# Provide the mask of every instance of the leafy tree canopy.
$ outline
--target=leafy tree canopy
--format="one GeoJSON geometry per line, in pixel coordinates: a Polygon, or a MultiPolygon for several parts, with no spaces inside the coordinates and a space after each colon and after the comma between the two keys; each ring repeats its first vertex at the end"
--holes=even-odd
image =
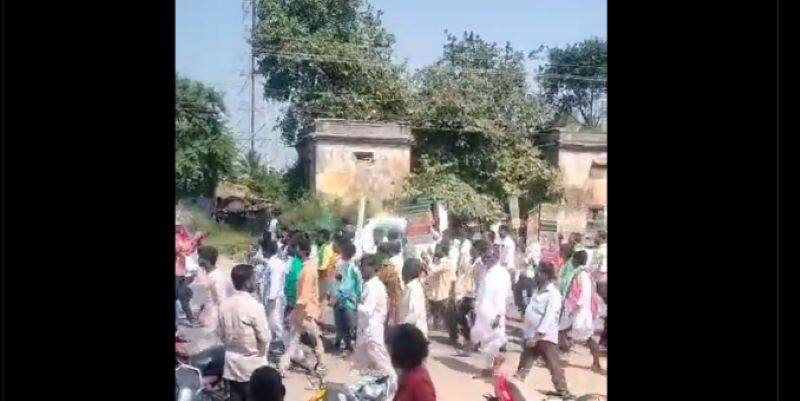
{"type": "Polygon", "coordinates": [[[176,75],[176,118],[175,122],[176,144],[176,191],[178,196],[191,195],[208,195],[212,194],[218,180],[232,173],[235,156],[235,147],[225,122],[225,109],[222,94],[196,81],[176,75]]]}
{"type": "Polygon", "coordinates": [[[258,26],[252,40],[259,58],[258,70],[265,78],[265,97],[269,99],[289,103],[279,123],[284,141],[291,146],[296,146],[301,139],[305,128],[316,118],[329,117],[368,120],[380,120],[404,117],[409,99],[409,90],[404,66],[391,63],[394,37],[381,26],[380,14],[362,0],[259,0],[258,26]]]}
{"type": "Polygon", "coordinates": [[[460,39],[448,33],[443,55],[436,62],[420,71],[416,77],[418,93],[413,114],[414,120],[421,125],[452,129],[456,136],[459,131],[477,131],[490,138],[500,138],[510,136],[525,136],[532,133],[543,124],[545,115],[527,84],[523,53],[516,51],[508,44],[502,47],[485,41],[478,35],[468,32],[460,39]]]}
{"type": "Polygon", "coordinates": [[[404,192],[410,199],[422,196],[431,197],[443,201],[447,204],[450,213],[467,220],[480,219],[490,219],[500,216],[503,210],[499,200],[489,195],[479,193],[456,173],[452,164],[445,164],[434,161],[424,155],[420,160],[420,167],[414,171],[404,185],[404,192]]]}
{"type": "MultiPolygon", "coordinates": [[[[426,169],[433,168],[436,173],[452,174],[451,184],[463,192],[453,197],[453,202],[473,201],[486,203],[489,196],[495,204],[509,195],[535,197],[542,199],[558,197],[560,192],[557,170],[545,162],[529,138],[551,118],[531,93],[527,84],[523,53],[515,51],[508,43],[503,47],[485,41],[473,33],[465,33],[461,39],[448,34],[443,56],[432,65],[419,72],[415,78],[417,91],[412,117],[416,125],[425,127],[415,130],[415,153],[443,164],[420,163],[410,181],[417,184],[421,177],[426,177],[429,173],[426,169]],[[483,198],[475,197],[472,193],[481,194],[483,198]]],[[[477,214],[481,207],[476,205],[471,209],[463,206],[455,208],[469,214],[477,214]]],[[[417,185],[413,185],[408,189],[418,193],[417,185]]]]}
{"type": "Polygon", "coordinates": [[[540,49],[531,53],[531,57],[536,57],[542,52],[547,51],[547,65],[540,67],[540,82],[545,100],[556,107],[562,116],[570,116],[572,120],[589,127],[595,127],[599,125],[601,115],[599,103],[602,98],[607,92],[607,41],[596,38],[592,38],[562,48],[540,49]]]}

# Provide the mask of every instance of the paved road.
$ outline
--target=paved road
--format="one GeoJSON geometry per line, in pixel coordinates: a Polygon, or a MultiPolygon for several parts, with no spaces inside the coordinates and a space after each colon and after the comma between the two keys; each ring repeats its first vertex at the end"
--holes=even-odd
{"type": "MultiPolygon", "coordinates": [[[[461,355],[447,344],[446,333],[438,331],[430,332],[431,345],[430,354],[426,363],[437,391],[437,399],[441,401],[483,401],[482,394],[492,393],[492,385],[488,380],[472,379],[482,365],[482,359],[479,354],[461,355]]],[[[577,345],[572,353],[566,357],[565,373],[570,390],[577,395],[594,393],[607,395],[606,375],[595,373],[590,370],[591,358],[587,349],[577,345]]],[[[545,400],[549,398],[541,393],[553,389],[547,369],[534,366],[525,383],[516,383],[526,401],[545,400]]],[[[327,381],[339,383],[352,383],[360,379],[351,371],[348,361],[342,358],[327,354],[325,362],[328,367],[327,381]]],[[[305,376],[298,373],[293,373],[284,380],[287,390],[286,401],[306,401],[314,392],[305,376]]],[[[521,349],[518,344],[522,326],[517,322],[509,322],[508,330],[510,341],[504,368],[511,376],[517,365],[521,349]]],[[[216,336],[207,329],[200,328],[192,329],[181,327],[180,332],[191,340],[190,351],[202,349],[218,342],[216,336]]],[[[202,289],[195,285],[195,296],[192,303],[198,308],[206,295],[202,289]]],[[[331,326],[333,321],[330,309],[325,309],[322,320],[331,326]]],[[[330,343],[333,338],[333,333],[327,332],[323,335],[330,343]]],[[[229,270],[228,260],[219,264],[229,270]]],[[[602,357],[601,364],[606,368],[606,358],[602,357]]]]}

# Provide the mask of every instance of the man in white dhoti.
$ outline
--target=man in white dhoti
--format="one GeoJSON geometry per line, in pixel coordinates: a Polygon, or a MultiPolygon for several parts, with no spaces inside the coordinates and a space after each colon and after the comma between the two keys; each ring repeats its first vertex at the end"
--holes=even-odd
{"type": "Polygon", "coordinates": [[[586,267],[587,255],[584,250],[574,252],[573,261],[577,269],[568,287],[564,301],[563,311],[559,327],[563,337],[565,333],[569,340],[585,344],[589,349],[593,358],[592,370],[598,372],[602,371],[599,358],[599,345],[594,339],[594,322],[597,318],[599,313],[595,283],[586,267]]]}
{"type": "MultiPolygon", "coordinates": [[[[354,367],[359,370],[366,369],[379,371],[381,375],[388,375],[393,379],[395,374],[385,342],[384,330],[387,317],[388,305],[388,297],[386,289],[376,273],[377,261],[374,256],[366,255],[362,260],[362,275],[366,280],[363,287],[361,301],[357,306],[357,328],[356,345],[353,357],[354,367]]],[[[389,383],[396,383],[392,379],[389,383]]]]}
{"type": "Polygon", "coordinates": [[[484,276],[478,290],[476,305],[476,319],[471,331],[471,341],[480,344],[480,352],[485,356],[489,366],[481,372],[483,376],[490,376],[504,361],[500,351],[507,341],[505,330],[506,308],[513,296],[509,271],[499,262],[500,250],[497,246],[488,248],[481,256],[483,262],[489,267],[484,276]]]}

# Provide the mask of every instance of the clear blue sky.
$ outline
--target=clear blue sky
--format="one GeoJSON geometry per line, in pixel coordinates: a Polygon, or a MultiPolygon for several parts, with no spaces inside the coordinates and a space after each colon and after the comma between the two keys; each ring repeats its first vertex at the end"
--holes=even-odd
{"type": "MultiPolygon", "coordinates": [[[[395,51],[398,58],[407,60],[412,71],[434,61],[441,53],[446,30],[457,35],[466,30],[472,30],[487,40],[502,43],[509,40],[514,48],[527,52],[542,45],[561,46],[594,36],[606,38],[607,2],[603,0],[373,0],[372,5],[385,12],[382,18],[385,28],[396,36],[395,51]]],[[[225,98],[235,136],[239,138],[246,137],[249,130],[249,86],[243,87],[247,80],[243,75],[249,67],[248,48],[245,40],[250,18],[244,12],[243,0],[176,0],[176,67],[178,72],[188,77],[205,82],[225,92],[225,98]]],[[[277,132],[272,129],[281,106],[260,101],[256,124],[259,150],[277,167],[283,167],[294,160],[294,150],[279,143],[277,132]]],[[[249,142],[237,141],[243,148],[249,142]]]]}

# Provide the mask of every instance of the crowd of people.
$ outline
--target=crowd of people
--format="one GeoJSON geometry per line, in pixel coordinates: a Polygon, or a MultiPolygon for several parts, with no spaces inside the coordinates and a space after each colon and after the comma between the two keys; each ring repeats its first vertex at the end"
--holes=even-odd
{"type": "Polygon", "coordinates": [[[227,279],[216,269],[217,249],[202,245],[203,234],[192,236],[176,225],[176,295],[190,325],[214,325],[225,350],[224,379],[228,382],[232,400],[281,400],[285,391],[280,379],[292,365],[292,358],[310,337],[319,362],[318,369],[326,369],[320,326],[322,312],[327,306],[333,310],[335,332],[334,353],[348,357],[355,369],[389,377],[389,395],[396,401],[431,401],[437,399],[433,383],[423,363],[428,353],[428,328],[447,331],[453,346],[463,352],[479,352],[486,360],[480,374],[489,377],[498,372],[504,362],[507,343],[506,322],[509,305],[517,306],[523,317],[524,344],[515,377],[523,381],[539,357],[550,371],[557,396],[570,397],[559,355],[570,350],[574,343],[584,344],[591,350],[594,370],[600,370],[599,355],[607,337],[605,326],[599,343],[593,339],[598,315],[598,298],[607,299],[605,232],[596,234],[597,248],[590,261],[580,234],[571,234],[556,260],[543,260],[536,244],[530,244],[520,259],[509,227],[501,226],[497,232],[463,227],[437,234],[437,246],[415,254],[401,234],[375,235],[375,246],[366,251],[354,245],[355,233],[350,230],[305,232],[285,230],[279,233],[273,223],[259,241],[257,252],[246,263],[234,266],[229,277],[233,288],[226,288],[227,279]],[[196,320],[189,307],[185,255],[196,250],[210,293],[196,320]],[[268,356],[272,349],[281,355],[277,363],[270,363],[268,356]],[[270,398],[259,397],[259,392],[271,394],[270,398]]]}

